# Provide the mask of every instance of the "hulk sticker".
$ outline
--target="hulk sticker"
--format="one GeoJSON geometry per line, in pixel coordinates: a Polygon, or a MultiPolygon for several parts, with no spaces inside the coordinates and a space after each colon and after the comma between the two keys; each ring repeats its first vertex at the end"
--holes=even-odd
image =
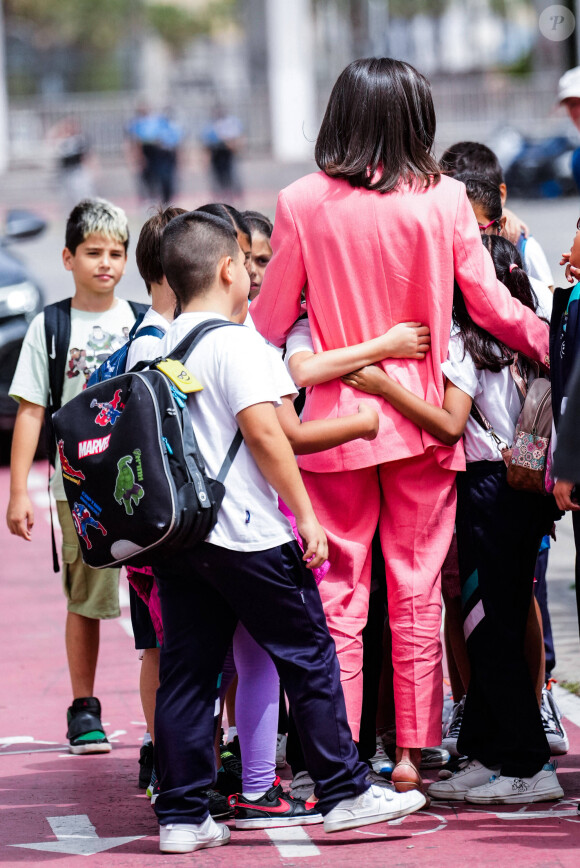
{"type": "Polygon", "coordinates": [[[118,472],[115,487],[114,496],[118,503],[123,505],[127,515],[134,515],[133,505],[137,506],[144,495],[144,490],[142,486],[136,482],[134,473],[130,465],[133,461],[133,455],[128,455],[123,457],[117,462],[118,472]]]}

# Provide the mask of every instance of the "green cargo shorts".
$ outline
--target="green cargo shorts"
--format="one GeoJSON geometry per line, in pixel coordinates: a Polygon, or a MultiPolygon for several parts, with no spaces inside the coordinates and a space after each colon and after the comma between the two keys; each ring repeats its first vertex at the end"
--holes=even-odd
{"type": "Polygon", "coordinates": [[[120,617],[119,594],[119,569],[94,569],[85,564],[82,559],[80,544],[67,501],[57,501],[58,515],[63,535],[62,556],[62,575],[63,587],[67,602],[68,611],[88,618],[101,620],[120,617]]]}

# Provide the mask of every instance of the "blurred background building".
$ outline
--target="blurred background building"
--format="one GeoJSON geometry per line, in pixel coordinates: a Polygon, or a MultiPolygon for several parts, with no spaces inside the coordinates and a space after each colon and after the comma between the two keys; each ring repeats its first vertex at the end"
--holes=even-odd
{"type": "Polygon", "coordinates": [[[65,119],[80,132],[94,153],[122,159],[126,145],[126,130],[139,105],[154,111],[169,111],[182,130],[184,147],[198,147],[215,109],[240,121],[246,155],[271,155],[284,162],[308,159],[329,92],[338,72],[355,57],[387,54],[411,62],[432,80],[438,120],[438,150],[460,138],[489,140],[506,126],[522,135],[538,137],[572,129],[564,114],[555,113],[556,83],[563,71],[576,63],[576,33],[562,42],[544,37],[538,27],[538,17],[548,3],[535,0],[97,0],[3,0],[9,155],[12,165],[39,165],[54,158],[54,132],[65,119]]]}

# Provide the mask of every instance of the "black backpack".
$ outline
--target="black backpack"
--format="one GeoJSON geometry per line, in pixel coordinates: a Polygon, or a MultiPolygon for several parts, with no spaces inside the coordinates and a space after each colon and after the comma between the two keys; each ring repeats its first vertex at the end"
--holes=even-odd
{"type": "Polygon", "coordinates": [[[553,305],[550,326],[550,376],[552,384],[552,401],[555,427],[558,431],[563,399],[568,393],[568,385],[575,362],[580,356],[580,302],[575,298],[571,300],[572,292],[575,287],[556,287],[553,296],[553,305]]]}
{"type": "MultiPolygon", "coordinates": [[[[71,331],[71,298],[67,298],[44,307],[44,327],[48,358],[49,388],[48,404],[45,416],[46,446],[50,464],[55,467],[56,444],[52,427],[52,416],[61,406],[63,386],[71,331]]],[[[129,301],[128,303],[136,319],[142,318],[149,308],[147,304],[129,301]]]]}
{"type": "MultiPolygon", "coordinates": [[[[49,462],[49,478],[50,476],[50,466],[55,467],[56,443],[52,422],[52,416],[61,406],[63,386],[71,331],[71,298],[67,298],[46,306],[44,310],[44,326],[48,360],[49,389],[48,402],[45,412],[44,425],[44,446],[49,462]]],[[[60,569],[54,531],[52,507],[50,511],[53,566],[54,572],[58,573],[60,569]]],[[[138,302],[128,301],[136,320],[142,318],[150,306],[138,302]]]]}
{"type": "Polygon", "coordinates": [[[138,364],[130,371],[87,388],[54,414],[53,423],[62,465],[64,486],[85,563],[98,569],[129,564],[135,566],[154,566],[161,559],[190,548],[207,537],[217,520],[218,511],[225,493],[223,482],[243,439],[239,429],[230,446],[216,480],[207,477],[204,461],[195,438],[187,405],[187,393],[200,389],[181,364],[171,375],[165,359],[182,362],[209,330],[238,325],[214,318],[197,325],[166,358],[138,364]]]}

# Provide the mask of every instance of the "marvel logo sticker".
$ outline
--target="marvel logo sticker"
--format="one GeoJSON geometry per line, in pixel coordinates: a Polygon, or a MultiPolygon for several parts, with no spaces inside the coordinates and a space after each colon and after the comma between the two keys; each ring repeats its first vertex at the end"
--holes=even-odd
{"type": "Polygon", "coordinates": [[[111,435],[110,434],[103,437],[80,441],[78,444],[78,457],[83,458],[89,455],[99,454],[105,451],[109,446],[110,439],[111,435]]]}

